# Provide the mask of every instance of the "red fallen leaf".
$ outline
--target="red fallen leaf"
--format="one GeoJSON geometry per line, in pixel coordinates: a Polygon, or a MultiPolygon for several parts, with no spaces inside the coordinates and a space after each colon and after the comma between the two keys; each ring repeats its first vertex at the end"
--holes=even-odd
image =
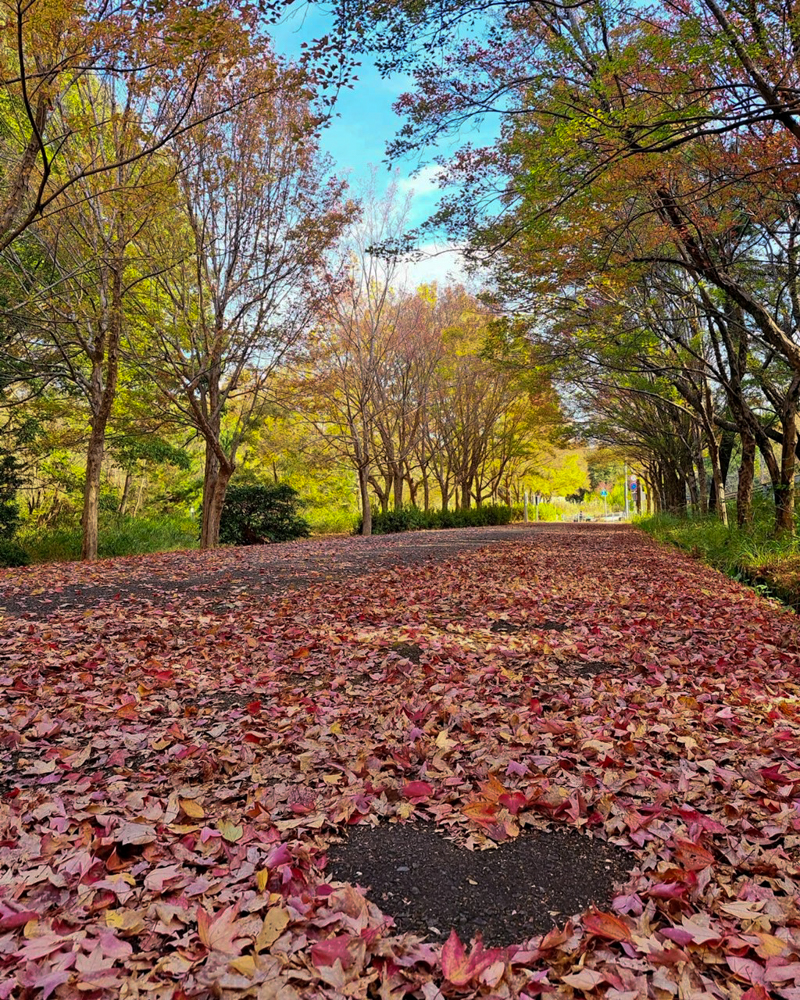
{"type": "Polygon", "coordinates": [[[292,652],[291,656],[296,659],[301,658],[305,658],[309,656],[311,651],[309,647],[304,646],[296,649],[292,652]]]}
{"type": "Polygon", "coordinates": [[[741,996],[741,1000],[771,1000],[770,994],[768,992],[762,985],[756,985],[751,987],[741,996]]]}
{"type": "Polygon", "coordinates": [[[526,797],[522,792],[516,791],[514,792],[507,792],[500,796],[498,800],[500,804],[504,806],[513,815],[517,815],[528,801],[526,797]]]}
{"type": "Polygon", "coordinates": [[[243,937],[240,928],[241,922],[236,920],[239,908],[238,904],[227,908],[212,916],[202,907],[198,906],[196,912],[200,941],[211,951],[216,951],[235,956],[241,955],[241,947],[237,940],[243,937]]]}
{"type": "Polygon", "coordinates": [[[311,949],[312,963],[318,967],[333,966],[336,961],[340,960],[343,970],[348,968],[354,963],[354,958],[348,948],[349,943],[354,940],[353,936],[348,934],[340,934],[315,943],[311,949]]]}
{"type": "Polygon", "coordinates": [[[421,798],[426,798],[430,796],[434,790],[432,785],[425,781],[415,780],[405,784],[402,790],[403,797],[410,799],[421,798]]]}
{"type": "Polygon", "coordinates": [[[454,986],[466,986],[482,972],[497,961],[505,958],[505,949],[492,949],[484,950],[481,939],[477,938],[471,951],[468,955],[456,931],[452,930],[450,935],[442,950],[441,960],[443,975],[454,986]]]}
{"type": "Polygon", "coordinates": [[[562,928],[555,928],[547,933],[542,940],[539,946],[539,951],[543,952],[559,948],[567,942],[572,935],[574,929],[572,923],[568,921],[566,925],[562,928]]]}
{"type": "Polygon", "coordinates": [[[496,804],[483,800],[473,800],[465,805],[462,809],[463,814],[478,823],[493,823],[497,820],[496,811],[496,804]]]}
{"type": "Polygon", "coordinates": [[[609,913],[593,910],[582,921],[587,930],[597,936],[609,940],[630,942],[632,938],[630,929],[621,919],[609,913]]]}
{"type": "Polygon", "coordinates": [[[712,854],[700,845],[689,841],[677,839],[676,842],[677,847],[675,852],[676,856],[687,870],[692,871],[698,871],[710,866],[714,863],[714,858],[712,854]]]}
{"type": "Polygon", "coordinates": [[[480,783],[479,786],[484,800],[495,803],[508,791],[505,787],[494,774],[491,774],[487,780],[480,783]]]}
{"type": "Polygon", "coordinates": [[[247,710],[249,714],[254,715],[260,715],[262,707],[260,700],[255,700],[247,704],[247,710]]]}
{"type": "Polygon", "coordinates": [[[753,985],[760,985],[764,983],[764,977],[765,971],[764,967],[755,961],[735,956],[726,956],[725,959],[729,967],[737,977],[753,985]]]}
{"type": "Polygon", "coordinates": [[[38,919],[39,915],[36,911],[28,910],[21,910],[17,911],[9,908],[0,901],[0,930],[10,930],[22,926],[32,920],[38,919]]]}

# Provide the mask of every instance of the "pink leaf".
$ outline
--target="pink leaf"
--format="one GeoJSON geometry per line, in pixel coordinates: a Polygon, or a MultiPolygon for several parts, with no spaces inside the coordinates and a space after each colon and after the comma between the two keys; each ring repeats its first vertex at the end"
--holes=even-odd
{"type": "Polygon", "coordinates": [[[433,792],[433,786],[426,781],[416,780],[407,783],[403,786],[402,793],[405,798],[411,799],[428,798],[433,792]]]}
{"type": "Polygon", "coordinates": [[[333,966],[338,959],[341,963],[342,968],[347,970],[353,963],[354,959],[348,948],[349,943],[354,940],[353,936],[348,934],[342,934],[317,942],[312,946],[311,955],[313,964],[319,967],[333,966]]]}
{"type": "Polygon", "coordinates": [[[746,982],[756,985],[764,984],[765,979],[765,970],[760,964],[754,961],[736,956],[726,956],[726,962],[735,975],[746,982]]]}
{"type": "Polygon", "coordinates": [[[446,979],[454,986],[465,986],[500,959],[505,959],[506,949],[491,949],[485,950],[480,939],[476,940],[470,954],[467,955],[464,947],[455,930],[452,930],[450,935],[442,950],[441,961],[442,969],[446,979]]]}

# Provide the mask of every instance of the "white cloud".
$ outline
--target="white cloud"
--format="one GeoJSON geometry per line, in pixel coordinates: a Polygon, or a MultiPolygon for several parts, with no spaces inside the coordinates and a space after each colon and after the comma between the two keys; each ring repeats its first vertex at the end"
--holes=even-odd
{"type": "Polygon", "coordinates": [[[440,194],[439,179],[442,169],[437,165],[431,165],[424,168],[413,176],[403,177],[398,180],[398,190],[401,195],[410,194],[416,197],[429,197],[440,194]]]}
{"type": "Polygon", "coordinates": [[[420,285],[436,282],[441,286],[457,283],[466,285],[470,283],[466,271],[463,255],[455,244],[445,244],[429,243],[420,247],[420,252],[425,255],[421,260],[408,262],[401,265],[399,285],[407,290],[412,290],[420,285]]]}

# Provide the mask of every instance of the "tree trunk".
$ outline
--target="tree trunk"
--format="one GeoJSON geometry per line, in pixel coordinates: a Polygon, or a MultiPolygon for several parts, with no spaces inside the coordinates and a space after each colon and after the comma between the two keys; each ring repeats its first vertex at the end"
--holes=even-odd
{"type": "MultiPolygon", "coordinates": [[[[735,447],[736,435],[733,431],[726,430],[722,434],[719,446],[719,465],[723,484],[727,481],[727,477],[734,448],[735,447]]],[[[712,476],[712,481],[709,496],[709,512],[717,512],[716,480],[712,476]]]]}
{"type": "Polygon", "coordinates": [[[81,559],[86,560],[95,560],[98,555],[99,496],[104,449],[105,430],[107,421],[96,417],[93,421],[87,453],[86,475],[83,500],[82,523],[82,540],[81,559]]]}
{"type": "Polygon", "coordinates": [[[403,491],[404,483],[402,471],[401,467],[395,467],[392,471],[392,486],[394,505],[394,509],[397,511],[401,510],[403,505],[403,491]]]}
{"type": "Polygon", "coordinates": [[[108,325],[105,331],[98,334],[95,351],[91,381],[91,399],[92,413],[91,430],[87,453],[87,462],[82,519],[82,538],[81,559],[94,561],[98,555],[98,526],[100,485],[106,432],[116,392],[123,321],[122,304],[122,261],[117,261],[110,274],[108,325]]]}
{"type": "Polygon", "coordinates": [[[203,488],[203,509],[200,544],[202,549],[218,548],[221,516],[227,488],[236,464],[222,461],[209,442],[206,443],[206,458],[203,488]]]}
{"type": "Polygon", "coordinates": [[[775,536],[790,535],[794,533],[794,501],[795,489],[794,478],[796,462],[797,426],[797,398],[800,387],[800,375],[795,375],[786,393],[783,406],[781,410],[782,438],[780,473],[780,486],[775,492],[776,515],[775,520],[775,536]]]}
{"type": "Polygon", "coordinates": [[[715,511],[720,520],[727,526],[728,522],[727,508],[725,492],[725,480],[721,466],[720,446],[712,432],[708,437],[709,455],[712,468],[713,489],[715,501],[714,506],[715,511]]]}
{"type": "Polygon", "coordinates": [[[697,469],[698,497],[701,516],[708,514],[708,482],[703,451],[702,441],[699,441],[696,459],[697,469]]]}
{"type": "Polygon", "coordinates": [[[366,537],[372,535],[372,521],[369,491],[369,471],[367,467],[359,467],[358,471],[359,489],[362,517],[362,522],[361,535],[366,537]]]}
{"type": "Polygon", "coordinates": [[[691,507],[693,514],[701,513],[699,498],[698,484],[694,464],[690,455],[685,470],[685,480],[687,484],[690,496],[691,507]]]}
{"type": "Polygon", "coordinates": [[[118,513],[120,516],[124,516],[126,512],[129,499],[131,485],[133,478],[133,474],[131,470],[126,471],[122,494],[118,509],[118,513]]]}
{"type": "Polygon", "coordinates": [[[753,523],[753,510],[752,505],[756,447],[755,437],[745,431],[741,436],[742,448],[742,456],[738,479],[737,494],[737,524],[741,527],[748,526],[753,523]]]}

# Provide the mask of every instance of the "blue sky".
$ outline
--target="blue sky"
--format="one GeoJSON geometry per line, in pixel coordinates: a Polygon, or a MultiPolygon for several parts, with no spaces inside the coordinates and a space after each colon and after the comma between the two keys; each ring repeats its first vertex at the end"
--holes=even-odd
{"type": "MultiPolygon", "coordinates": [[[[323,134],[322,145],[335,161],[337,173],[347,176],[354,189],[368,177],[370,165],[377,165],[388,186],[392,175],[386,160],[386,143],[393,138],[403,121],[392,111],[392,105],[402,93],[410,88],[410,77],[382,78],[368,57],[363,57],[354,89],[341,91],[337,108],[338,115],[323,134]]],[[[398,173],[399,194],[413,193],[409,223],[414,226],[425,220],[435,209],[439,193],[435,180],[436,167],[426,165],[417,176],[411,177],[419,163],[416,159],[396,162],[391,168],[398,173]]],[[[282,24],[271,29],[276,50],[290,56],[299,54],[302,41],[326,34],[325,17],[316,10],[307,8],[305,12],[292,15],[282,24]]],[[[464,280],[458,254],[446,252],[407,267],[407,283],[413,285],[432,280],[445,281],[450,271],[457,280],[464,280]]],[[[448,249],[443,240],[425,247],[433,252],[448,249]]]]}

